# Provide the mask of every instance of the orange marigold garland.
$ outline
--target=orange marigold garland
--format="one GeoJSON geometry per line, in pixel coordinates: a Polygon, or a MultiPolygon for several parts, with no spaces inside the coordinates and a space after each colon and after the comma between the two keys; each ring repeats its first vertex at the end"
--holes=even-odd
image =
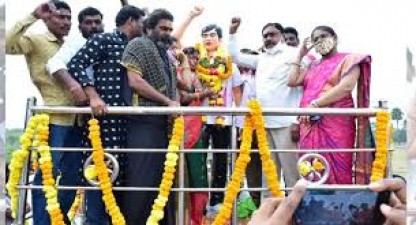
{"type": "Polygon", "coordinates": [[[234,202],[240,190],[241,185],[241,181],[245,174],[246,168],[251,159],[250,155],[253,129],[253,119],[249,114],[245,118],[245,123],[243,128],[242,141],[240,148],[240,153],[236,161],[235,168],[232,175],[231,180],[228,184],[226,189],[226,193],[224,197],[224,201],[217,216],[216,217],[212,225],[222,225],[226,223],[231,217],[232,210],[234,202]]]}
{"type": "Polygon", "coordinates": [[[254,120],[254,129],[255,127],[258,143],[259,153],[261,158],[263,171],[265,174],[270,191],[274,197],[284,197],[284,192],[280,190],[280,185],[274,162],[271,157],[268,143],[267,138],[267,134],[265,128],[265,123],[261,107],[258,101],[252,100],[247,104],[251,110],[251,114],[254,120]]]}
{"type": "Polygon", "coordinates": [[[275,165],[270,155],[270,152],[267,140],[267,134],[265,128],[265,124],[260,105],[257,100],[249,100],[248,106],[251,110],[250,115],[246,115],[245,120],[242,143],[240,147],[240,154],[237,159],[235,169],[232,175],[231,181],[227,185],[224,201],[218,214],[213,223],[213,225],[224,225],[231,217],[233,203],[240,190],[241,181],[245,173],[245,170],[250,160],[250,156],[252,137],[253,130],[255,130],[257,135],[259,152],[262,160],[263,171],[266,176],[270,191],[274,197],[284,197],[284,192],[280,190],[280,183],[279,183],[275,165]]]}
{"type": "Polygon", "coordinates": [[[390,113],[386,111],[382,111],[377,113],[376,118],[376,129],[375,133],[376,143],[375,160],[373,161],[371,179],[370,177],[371,182],[376,182],[384,178],[386,168],[388,153],[389,134],[390,118],[390,113]]]}
{"type": "Polygon", "coordinates": [[[37,127],[37,137],[39,144],[38,151],[40,155],[39,162],[39,166],[41,170],[42,174],[43,191],[44,191],[47,203],[46,209],[50,215],[51,225],[65,225],[63,215],[61,211],[60,206],[58,202],[58,191],[55,185],[55,180],[53,176],[53,169],[52,156],[48,145],[49,131],[49,116],[45,114],[39,116],[39,123],[37,127]]]}
{"type": "Polygon", "coordinates": [[[110,215],[113,225],[125,225],[126,223],[124,217],[121,212],[117,205],[116,200],[113,194],[112,189],[112,185],[111,180],[108,173],[107,167],[104,161],[104,151],[101,140],[100,133],[99,121],[93,118],[88,121],[89,127],[89,135],[88,137],[91,141],[92,146],[93,150],[92,156],[99,182],[99,186],[102,191],[102,198],[109,215],[110,215]]]}
{"type": "Polygon", "coordinates": [[[169,141],[168,152],[166,155],[166,158],[163,176],[161,183],[159,187],[159,193],[157,197],[154,201],[150,215],[147,220],[146,225],[157,225],[164,216],[164,208],[168,200],[171,187],[172,187],[176,169],[177,161],[179,159],[178,152],[182,143],[184,135],[184,117],[179,117],[175,119],[171,140],[169,141]]]}
{"type": "Polygon", "coordinates": [[[32,148],[33,147],[31,152],[32,162],[32,168],[35,172],[39,168],[38,155],[37,149],[39,145],[39,141],[38,140],[34,140],[32,144],[32,148]]]}

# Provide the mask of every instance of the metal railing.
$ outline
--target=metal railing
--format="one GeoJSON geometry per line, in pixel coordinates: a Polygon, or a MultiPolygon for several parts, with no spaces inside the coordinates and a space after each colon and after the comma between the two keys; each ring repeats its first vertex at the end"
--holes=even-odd
{"type": "MultiPolygon", "coordinates": [[[[194,115],[245,115],[251,111],[247,108],[230,108],[208,107],[108,107],[108,114],[129,115],[169,115],[173,114],[194,115]]],[[[185,172],[184,153],[232,153],[232,164],[233,164],[239,151],[236,149],[237,135],[234,128],[233,131],[231,136],[232,149],[183,149],[179,151],[178,188],[172,188],[172,192],[178,192],[179,197],[178,206],[178,223],[182,225],[184,224],[185,197],[184,193],[200,191],[208,192],[217,191],[225,191],[227,188],[185,188],[185,172]]],[[[377,112],[385,109],[375,109],[363,108],[359,109],[321,108],[263,108],[263,115],[270,115],[292,116],[297,115],[344,115],[367,116],[375,116],[377,112]]],[[[36,98],[28,99],[27,108],[26,123],[31,115],[43,112],[53,114],[53,113],[78,114],[91,114],[91,108],[87,107],[72,107],[50,106],[36,106],[36,98]]],[[[23,176],[19,186],[19,196],[18,215],[16,221],[18,225],[24,225],[24,208],[26,203],[27,189],[41,189],[43,186],[28,185],[28,175],[30,163],[30,156],[23,170],[23,176]]],[[[114,187],[113,189],[117,191],[159,191],[158,187],[114,187]]],[[[330,149],[296,150],[280,149],[278,150],[271,150],[271,152],[287,153],[288,152],[330,152],[335,151],[330,149]]],[[[75,190],[79,189],[90,190],[99,190],[99,187],[77,186],[56,186],[60,190],[75,190]]],[[[129,149],[117,149],[118,153],[122,150],[125,152],[167,152],[167,149],[134,149],[129,149]]],[[[367,189],[368,185],[364,185],[344,186],[346,185],[335,186],[331,185],[331,189],[337,188],[343,190],[367,189]]],[[[93,151],[89,148],[50,148],[54,151],[66,151],[70,152],[79,151],[93,151]]],[[[351,152],[351,153],[376,151],[374,149],[337,149],[336,152],[351,152]]],[[[253,191],[267,191],[267,188],[243,188],[240,190],[253,191]]],[[[233,225],[237,225],[236,208],[234,209],[232,220],[233,225]]],[[[391,176],[390,172],[391,164],[391,154],[389,154],[388,176],[391,176]]],[[[325,185],[313,187],[320,189],[329,189],[325,185]]],[[[106,153],[116,151],[113,149],[105,149],[106,153]]],[[[292,188],[281,188],[285,191],[290,191],[292,188]]],[[[251,152],[259,152],[256,148],[251,152]]],[[[233,165],[229,171],[232,171],[233,165]]]]}

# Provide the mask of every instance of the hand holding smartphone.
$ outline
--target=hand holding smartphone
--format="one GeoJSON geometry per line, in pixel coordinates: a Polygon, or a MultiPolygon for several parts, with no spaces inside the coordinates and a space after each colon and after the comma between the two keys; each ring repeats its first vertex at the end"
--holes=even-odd
{"type": "Polygon", "coordinates": [[[307,190],[301,202],[295,212],[294,217],[295,224],[300,225],[382,225],[386,219],[380,211],[380,205],[383,203],[388,203],[390,194],[388,191],[376,193],[368,189],[356,190],[341,190],[315,189],[313,190],[307,190]]]}

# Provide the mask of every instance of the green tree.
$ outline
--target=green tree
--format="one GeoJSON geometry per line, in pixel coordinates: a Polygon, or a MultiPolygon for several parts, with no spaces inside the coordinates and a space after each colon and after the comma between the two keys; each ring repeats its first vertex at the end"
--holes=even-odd
{"type": "Polygon", "coordinates": [[[397,108],[393,108],[391,113],[392,115],[392,120],[396,120],[396,128],[398,131],[399,127],[399,121],[403,119],[403,113],[401,109],[396,107],[397,108]]]}
{"type": "Polygon", "coordinates": [[[398,130],[394,130],[393,139],[394,143],[400,143],[398,144],[406,143],[407,138],[406,134],[406,130],[404,129],[400,129],[398,130]]]}
{"type": "Polygon", "coordinates": [[[17,150],[20,146],[20,137],[22,133],[22,130],[20,129],[12,129],[10,130],[6,130],[6,162],[9,163],[10,163],[10,161],[13,151],[17,150]]]}

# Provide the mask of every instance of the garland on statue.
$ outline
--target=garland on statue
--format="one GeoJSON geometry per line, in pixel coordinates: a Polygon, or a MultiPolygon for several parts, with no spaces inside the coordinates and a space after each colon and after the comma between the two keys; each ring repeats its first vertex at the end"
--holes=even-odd
{"type": "MultiPolygon", "coordinates": [[[[214,94],[208,98],[208,102],[209,106],[224,106],[225,102],[224,97],[224,85],[225,81],[231,77],[233,71],[232,58],[223,47],[219,46],[215,51],[214,55],[210,55],[205,47],[201,44],[197,44],[195,48],[198,50],[200,57],[196,69],[196,73],[199,79],[200,79],[204,86],[208,87],[214,94]]],[[[219,125],[224,125],[224,117],[218,116],[215,123],[219,125]]]]}

